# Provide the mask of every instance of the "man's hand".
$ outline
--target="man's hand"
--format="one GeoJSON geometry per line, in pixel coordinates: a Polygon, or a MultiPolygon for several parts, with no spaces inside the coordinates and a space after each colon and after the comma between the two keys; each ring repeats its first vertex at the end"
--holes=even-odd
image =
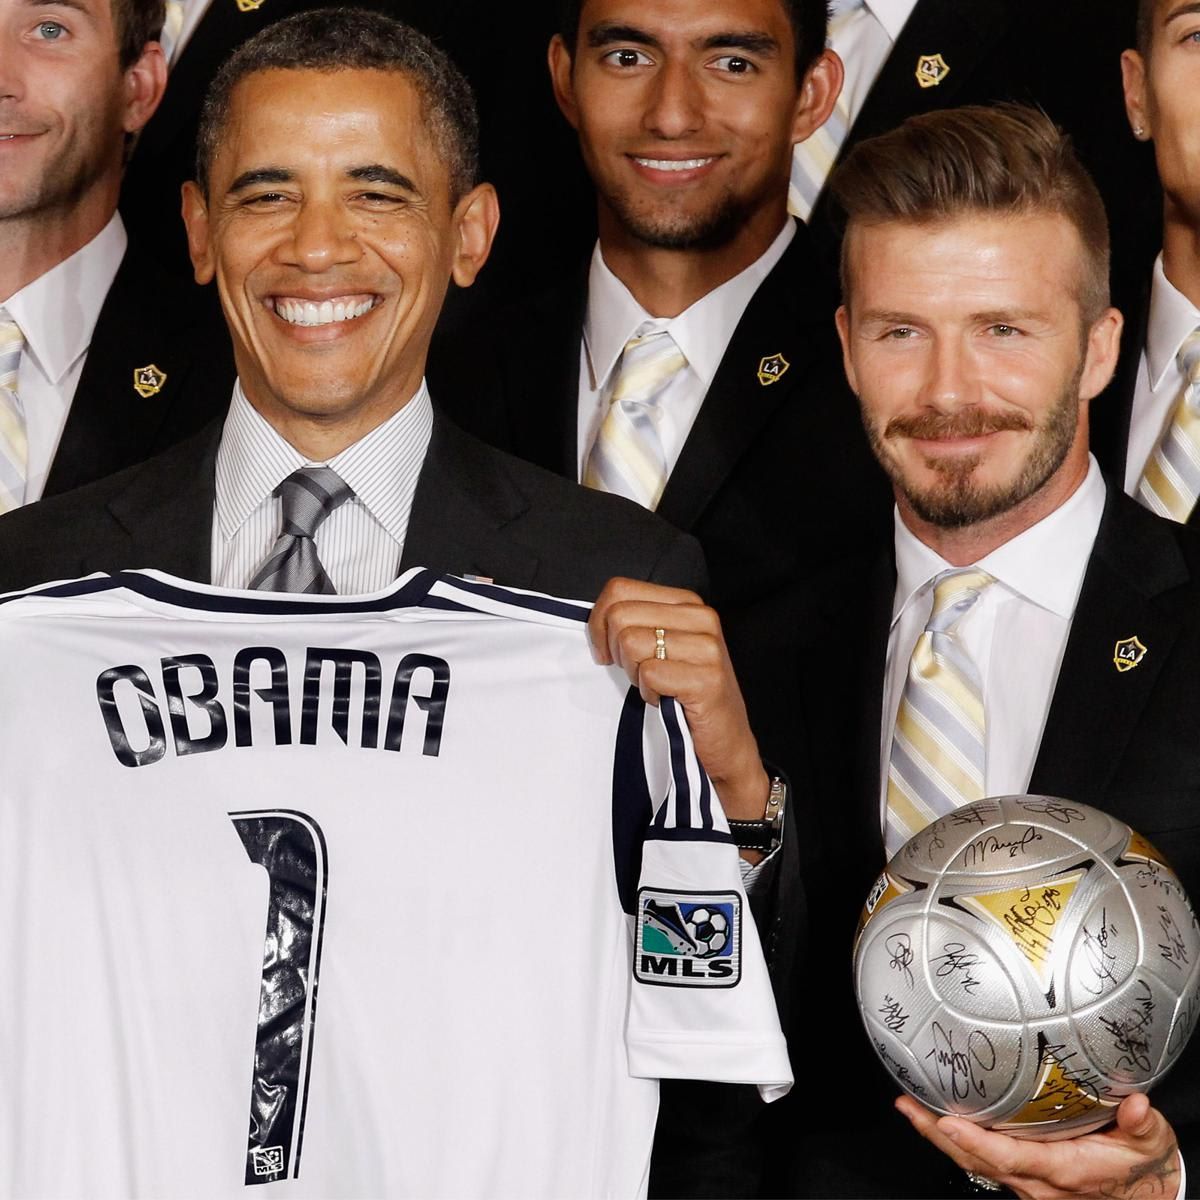
{"type": "Polygon", "coordinates": [[[745,707],[728,655],[717,614],[691,592],[617,577],[607,584],[596,603],[588,625],[597,660],[604,665],[615,664],[622,667],[645,701],[656,705],[661,695],[674,696],[685,710],[698,757],[715,786],[728,818],[759,821],[764,815],[770,784],[749,726],[745,707]],[[656,629],[663,629],[666,659],[656,659],[656,629]]]}
{"type": "Polygon", "coordinates": [[[1039,1200],[1052,1197],[1161,1198],[1172,1200],[1179,1194],[1180,1167],[1176,1136],[1165,1119],[1141,1093],[1127,1096],[1118,1107],[1116,1124],[1096,1133],[1050,1142],[1013,1138],[953,1117],[938,1118],[909,1096],[900,1097],[895,1104],[919,1132],[966,1170],[980,1174],[1008,1187],[1020,1197],[1039,1200]]]}

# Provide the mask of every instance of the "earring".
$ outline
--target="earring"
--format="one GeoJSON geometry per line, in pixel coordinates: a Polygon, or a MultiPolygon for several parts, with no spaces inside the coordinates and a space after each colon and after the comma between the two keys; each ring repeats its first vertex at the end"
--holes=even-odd
{"type": "Polygon", "coordinates": [[[1133,134],[1138,140],[1142,140],[1145,136],[1145,130],[1143,126],[1139,125],[1135,125],[1132,130],[1133,134]]]}

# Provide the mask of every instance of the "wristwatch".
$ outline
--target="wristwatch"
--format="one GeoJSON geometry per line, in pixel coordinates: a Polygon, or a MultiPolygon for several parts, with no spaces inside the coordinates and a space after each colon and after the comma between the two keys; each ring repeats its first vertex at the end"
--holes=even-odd
{"type": "Polygon", "coordinates": [[[767,855],[777,849],[781,841],[787,797],[787,784],[781,776],[772,777],[765,815],[761,820],[728,820],[732,838],[739,849],[757,851],[767,855]]]}

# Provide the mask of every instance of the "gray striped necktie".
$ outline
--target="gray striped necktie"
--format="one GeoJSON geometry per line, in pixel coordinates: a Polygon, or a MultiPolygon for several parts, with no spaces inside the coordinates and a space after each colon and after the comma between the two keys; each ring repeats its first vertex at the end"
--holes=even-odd
{"type": "Polygon", "coordinates": [[[20,329],[4,309],[0,307],[0,515],[23,505],[25,493],[28,455],[24,412],[17,395],[17,384],[24,339],[20,329]]]}
{"type": "Polygon", "coordinates": [[[955,628],[995,578],[977,568],[945,571],[934,579],[934,604],[929,620],[913,651],[905,687],[897,715],[889,765],[886,840],[889,857],[923,827],[961,805],[984,797],[985,773],[985,720],[982,687],[978,671],[958,639],[955,628]]]}
{"type": "Polygon", "coordinates": [[[251,582],[250,589],[281,592],[334,594],[336,590],[319,559],[313,539],[318,528],[334,510],[353,496],[353,490],[330,467],[306,467],[296,471],[282,482],[275,493],[280,496],[282,508],[281,532],[268,557],[251,582]]]}
{"type": "Polygon", "coordinates": [[[1162,516],[1181,523],[1187,522],[1200,494],[1200,328],[1185,338],[1176,358],[1184,381],[1171,421],[1145,467],[1136,498],[1146,507],[1162,516]]]}

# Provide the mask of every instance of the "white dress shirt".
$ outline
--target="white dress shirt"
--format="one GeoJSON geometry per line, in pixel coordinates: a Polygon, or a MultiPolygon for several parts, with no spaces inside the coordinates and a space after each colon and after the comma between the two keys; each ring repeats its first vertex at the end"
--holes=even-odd
{"type": "Polygon", "coordinates": [[[578,400],[577,473],[579,480],[610,403],[616,368],[625,345],[643,323],[652,322],[655,328],[666,329],[688,362],[667,387],[658,405],[660,435],[669,472],[673,470],[734,332],[756,290],[781,259],[796,232],[794,222],[789,218],[763,255],[743,271],[711,291],[674,318],[653,318],[605,263],[598,243],[591,259],[581,355],[578,400]]]}
{"type": "Polygon", "coordinates": [[[1172,417],[1184,383],[1176,358],[1184,340],[1200,326],[1200,310],[1166,278],[1161,253],[1154,265],[1146,339],[1141,355],[1131,415],[1124,483],[1126,493],[1134,497],[1147,462],[1153,453],[1172,417]]]}
{"type": "Polygon", "coordinates": [[[17,394],[25,417],[28,445],[25,503],[40,499],[66,423],[98,317],[124,255],[128,239],[120,218],[116,213],[98,235],[79,250],[2,302],[20,328],[25,340],[18,371],[17,394]]]}
{"type": "Polygon", "coordinates": [[[411,400],[387,421],[325,463],[315,463],[289,444],[249,403],[237,381],[217,455],[212,548],[212,581],[221,586],[246,589],[282,531],[281,501],[274,493],[279,484],[297,469],[310,465],[329,465],[356,494],[326,517],[314,538],[320,560],[339,594],[371,593],[391,584],[397,577],[417,483],[430,440],[434,415],[425,381],[411,400]]]}
{"type": "MultiPolygon", "coordinates": [[[[985,795],[1023,794],[1030,781],[1087,564],[1100,523],[1106,490],[1094,458],[1084,482],[1059,509],[975,563],[996,579],[955,627],[958,639],[980,673],[985,709],[985,795]]],[[[912,534],[896,514],[895,525],[897,581],[887,657],[880,749],[881,775],[881,824],[885,818],[888,770],[894,727],[912,652],[933,608],[932,580],[952,566],[912,534]]]]}

